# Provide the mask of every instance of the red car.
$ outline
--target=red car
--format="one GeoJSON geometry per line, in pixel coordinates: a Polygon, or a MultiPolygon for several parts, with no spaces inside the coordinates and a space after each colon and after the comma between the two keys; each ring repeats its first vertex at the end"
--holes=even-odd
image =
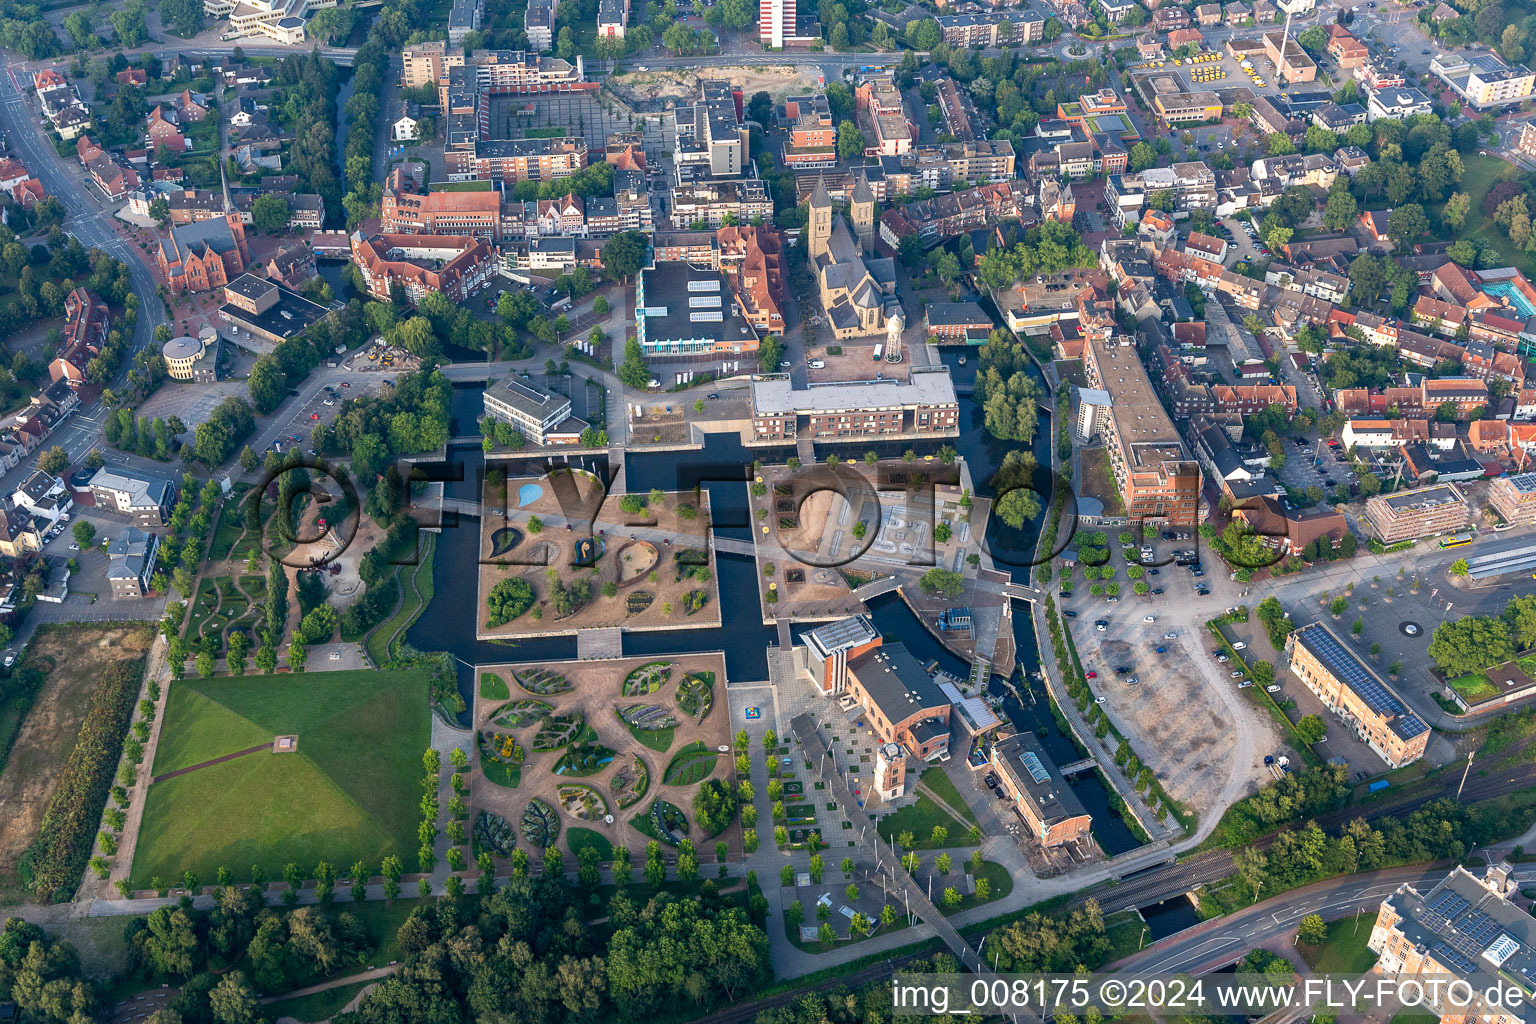
{"type": "Polygon", "coordinates": [[[1089,670],[1085,675],[1087,679],[1093,679],[1097,678],[1097,672],[1093,670],[1089,670]]]}
{"type": "Polygon", "coordinates": [[[311,413],[309,418],[312,420],[318,420],[321,418],[317,412],[315,413],[311,413]]]}

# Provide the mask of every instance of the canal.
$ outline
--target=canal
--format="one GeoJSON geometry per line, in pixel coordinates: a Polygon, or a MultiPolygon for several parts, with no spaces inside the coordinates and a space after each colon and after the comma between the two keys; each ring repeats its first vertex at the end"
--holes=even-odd
{"type": "MultiPolygon", "coordinates": [[[[474,639],[479,597],[465,570],[479,560],[477,522],[468,520],[439,534],[435,559],[436,596],[407,633],[407,641],[419,651],[446,650],[458,660],[460,690],[468,706],[473,702],[473,665],[492,661],[573,659],[577,650],[574,636],[487,643],[474,639]]],[[[628,491],[708,489],[715,529],[728,538],[751,539],[748,487],[753,460],[778,461],[793,453],[788,449],[748,449],[734,435],[710,434],[705,448],[680,459],[677,453],[631,454],[626,459],[626,487],[628,491]]],[[[777,642],[775,631],[762,625],[754,563],[748,556],[716,553],[723,621],[718,629],[625,634],[623,652],[630,655],[725,651],[728,680],[767,679],[767,650],[777,642]]],[[[1004,697],[1002,709],[1016,729],[1033,731],[1058,765],[1082,757],[1071,736],[1058,726],[1040,684],[1030,678],[1039,669],[1039,654],[1028,614],[1012,616],[1020,675],[1015,682],[1023,701],[995,676],[991,691],[1004,697]]],[[[883,634],[901,638],[921,662],[935,661],[962,679],[970,668],[940,643],[897,594],[871,601],[871,616],[883,634]]],[[[1099,772],[1082,772],[1070,780],[1073,790],[1093,819],[1093,831],[1101,847],[1111,856],[1136,848],[1139,842],[1114,809],[1112,792],[1099,772]]],[[[990,438],[982,429],[980,407],[973,401],[961,400],[961,436],[951,442],[969,464],[978,495],[990,497],[989,479],[1015,444],[990,438]]],[[[1039,517],[1017,531],[994,519],[986,536],[1000,565],[1022,583],[1029,579],[1028,561],[1041,523],[1039,517]]],[[[449,497],[477,500],[484,465],[478,448],[454,449],[463,470],[460,479],[444,485],[449,497]]],[[[460,385],[455,388],[451,434],[472,433],[481,408],[479,385],[460,385]]],[[[1042,411],[1034,449],[1038,461],[1048,467],[1051,419],[1042,411]]],[[[882,456],[899,457],[909,444],[891,441],[868,446],[882,456]]],[[[938,442],[912,444],[921,455],[937,452],[938,442]]],[[[1036,486],[1049,495],[1049,472],[1037,473],[1036,486]]],[[[586,465],[605,473],[604,459],[586,465]]]]}

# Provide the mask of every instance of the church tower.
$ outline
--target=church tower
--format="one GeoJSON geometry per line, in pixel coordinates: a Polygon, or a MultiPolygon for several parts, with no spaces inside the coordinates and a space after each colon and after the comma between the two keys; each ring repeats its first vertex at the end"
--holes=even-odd
{"type": "Polygon", "coordinates": [[[816,186],[809,200],[809,214],[807,226],[807,255],[811,262],[828,251],[833,225],[833,202],[825,187],[824,179],[818,175],[816,186]]]}
{"type": "Polygon", "coordinates": [[[861,170],[851,194],[851,219],[864,254],[869,255],[874,254],[875,232],[875,197],[865,175],[861,170]]]}

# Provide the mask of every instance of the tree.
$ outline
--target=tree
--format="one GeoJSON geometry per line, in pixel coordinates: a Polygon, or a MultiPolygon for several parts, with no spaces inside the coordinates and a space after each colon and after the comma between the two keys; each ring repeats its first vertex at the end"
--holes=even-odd
{"type": "Polygon", "coordinates": [[[1300,922],[1297,938],[1300,943],[1312,946],[1319,946],[1327,940],[1327,927],[1320,915],[1313,913],[1305,916],[1300,922]]]}
{"type": "Polygon", "coordinates": [[[918,21],[908,23],[904,32],[905,39],[915,50],[924,51],[931,51],[943,41],[942,31],[937,21],[932,18],[925,18],[918,21]]]}
{"type": "Polygon", "coordinates": [[[292,212],[289,202],[280,195],[272,193],[262,193],[253,201],[251,209],[252,225],[256,230],[269,234],[273,234],[284,230],[288,227],[292,212]]]}
{"type": "Polygon", "coordinates": [[[850,160],[863,155],[867,143],[865,137],[854,122],[850,120],[845,120],[838,126],[837,141],[837,149],[840,160],[850,160]]]}
{"type": "Polygon", "coordinates": [[[1387,232],[1389,238],[1400,248],[1429,230],[1428,221],[1422,205],[1409,203],[1396,207],[1389,213],[1387,232]]]}
{"type": "Polygon", "coordinates": [[[926,571],[919,581],[920,587],[926,594],[948,598],[958,597],[964,590],[964,582],[960,574],[947,570],[935,568],[926,571]]]}
{"type": "Polygon", "coordinates": [[[624,360],[616,371],[622,383],[631,388],[640,389],[646,388],[652,378],[641,346],[636,338],[631,337],[626,340],[624,360]]]}
{"type": "Polygon", "coordinates": [[[90,548],[94,539],[96,531],[94,526],[89,520],[77,520],[72,527],[72,535],[75,541],[82,550],[90,548]]]}
{"type": "Polygon", "coordinates": [[[38,461],[38,469],[45,473],[56,475],[63,471],[69,464],[69,457],[67,451],[61,446],[55,445],[42,453],[38,461]]]}
{"type": "Polygon", "coordinates": [[[1471,198],[1467,193],[1455,192],[1446,201],[1442,215],[1448,225],[1454,230],[1459,232],[1463,228],[1471,203],[1471,198]]]}
{"type": "Polygon", "coordinates": [[[1131,149],[1128,156],[1128,167],[1135,174],[1157,165],[1158,154],[1152,146],[1145,142],[1137,142],[1131,149]]]}
{"type": "Polygon", "coordinates": [[[1296,731],[1303,741],[1309,745],[1315,744],[1321,741],[1326,734],[1326,727],[1320,716],[1316,714],[1308,714],[1296,723],[1296,731]]]}
{"type": "Polygon", "coordinates": [[[1233,863],[1238,875],[1254,891],[1253,902],[1257,903],[1259,894],[1267,877],[1268,859],[1265,853],[1255,845],[1238,849],[1233,855],[1233,863]]]}
{"type": "Polygon", "coordinates": [[[242,971],[234,970],[223,976],[208,994],[209,1005],[214,1021],[218,1024],[253,1024],[262,1018],[258,1011],[258,1001],[254,992],[248,984],[242,971]]]}
{"type": "Polygon", "coordinates": [[[627,281],[635,275],[645,264],[648,245],[644,235],[637,231],[625,231],[614,236],[607,241],[601,250],[600,259],[604,268],[610,276],[627,281]]]}

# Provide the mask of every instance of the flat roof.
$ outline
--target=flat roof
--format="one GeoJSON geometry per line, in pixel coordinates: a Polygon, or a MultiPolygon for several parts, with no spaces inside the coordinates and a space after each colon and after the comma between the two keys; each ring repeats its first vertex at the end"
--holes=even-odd
{"type": "Polygon", "coordinates": [[[787,373],[756,377],[752,382],[753,411],[762,414],[789,413],[828,413],[855,410],[894,409],[918,406],[957,405],[955,390],[946,366],[935,372],[913,371],[907,381],[890,378],[874,380],[814,383],[805,389],[795,390],[787,373]]]}
{"type": "Polygon", "coordinates": [[[1451,504],[1462,503],[1464,499],[1459,490],[1450,484],[1438,484],[1386,496],[1382,500],[1394,511],[1422,510],[1451,504]]]}
{"type": "Polygon", "coordinates": [[[495,382],[484,391],[485,396],[512,407],[534,419],[542,421],[553,411],[563,406],[568,410],[571,402],[566,396],[553,393],[538,387],[530,381],[525,381],[516,376],[508,376],[495,382]]]}
{"type": "Polygon", "coordinates": [[[879,638],[880,634],[874,627],[868,616],[861,614],[822,625],[802,635],[802,640],[822,657],[826,657],[837,651],[850,649],[879,638]]]}
{"type": "Polygon", "coordinates": [[[1293,635],[1331,674],[1356,694],[1368,708],[1380,716],[1398,737],[1406,741],[1425,732],[1429,729],[1385,681],[1381,679],[1323,623],[1311,623],[1296,630],[1293,635]]]}
{"type": "Polygon", "coordinates": [[[1415,946],[1424,950],[1444,968],[1464,975],[1502,973],[1529,991],[1536,986],[1536,923],[1529,914],[1494,891],[1466,869],[1456,865],[1444,879],[1423,895],[1411,885],[1402,885],[1389,899],[1400,919],[1395,927],[1415,946]]]}
{"type": "Polygon", "coordinates": [[[637,310],[637,317],[643,315],[645,322],[645,341],[647,345],[661,345],[666,342],[707,338],[717,341],[743,342],[756,340],[757,334],[742,314],[729,283],[722,272],[697,268],[683,261],[664,261],[642,270],[644,306],[637,310]]]}
{"type": "Polygon", "coordinates": [[[267,336],[287,339],[301,332],[327,316],[330,310],[284,287],[277,286],[278,301],[262,313],[254,314],[243,308],[227,303],[220,307],[220,313],[228,319],[252,329],[267,336]]]}

